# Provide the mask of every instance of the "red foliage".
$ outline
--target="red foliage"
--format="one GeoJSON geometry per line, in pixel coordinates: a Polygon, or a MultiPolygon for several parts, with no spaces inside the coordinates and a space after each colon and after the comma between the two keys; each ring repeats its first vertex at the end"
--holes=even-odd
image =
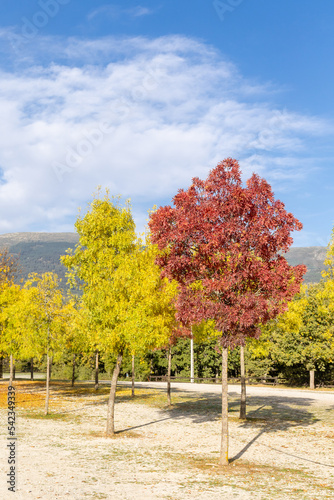
{"type": "Polygon", "coordinates": [[[292,244],[291,231],[302,229],[302,224],[290,213],[285,210],[283,203],[275,199],[270,185],[254,173],[243,188],[238,161],[228,158],[212,170],[205,182],[196,177],[187,191],[180,190],[173,199],[174,207],[169,206],[161,207],[151,215],[149,224],[152,242],[157,244],[162,252],[156,263],[162,268],[162,276],[179,281],[179,294],[177,301],[177,319],[187,326],[199,323],[205,319],[215,319],[217,330],[222,333],[221,340],[222,345],[243,344],[246,336],[258,336],[260,332],[257,325],[268,321],[287,308],[286,304],[299,290],[306,268],[302,265],[291,267],[281,254],[287,251],[292,244]],[[202,289],[190,288],[195,283],[202,283],[202,289]]]}

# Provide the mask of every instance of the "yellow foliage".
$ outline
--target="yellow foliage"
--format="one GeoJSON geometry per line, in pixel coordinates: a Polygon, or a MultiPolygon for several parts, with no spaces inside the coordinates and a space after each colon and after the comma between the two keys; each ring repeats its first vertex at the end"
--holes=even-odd
{"type": "Polygon", "coordinates": [[[160,278],[160,271],[154,262],[158,250],[147,242],[143,243],[137,239],[129,203],[121,208],[119,198],[110,198],[108,192],[102,199],[97,198],[90,203],[86,214],[78,219],[75,225],[79,235],[79,243],[74,252],[69,251],[67,256],[62,257],[62,261],[70,270],[70,279],[73,285],[77,280],[81,280],[83,293],[79,323],[86,322],[87,338],[90,350],[98,349],[103,352],[115,354],[120,353],[140,354],[149,349],[167,344],[170,333],[175,326],[175,312],[172,303],[177,291],[176,283],[171,283],[160,278]]]}

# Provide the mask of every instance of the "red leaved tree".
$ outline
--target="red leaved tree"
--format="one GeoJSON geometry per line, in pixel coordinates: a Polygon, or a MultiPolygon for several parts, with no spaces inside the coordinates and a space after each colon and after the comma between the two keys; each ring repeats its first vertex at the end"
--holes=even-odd
{"type": "Polygon", "coordinates": [[[176,304],[178,320],[188,326],[210,319],[215,321],[216,330],[220,332],[219,340],[222,350],[222,430],[220,464],[228,464],[227,390],[227,348],[245,344],[245,337],[258,337],[260,333],[259,325],[265,323],[287,308],[287,303],[299,290],[306,269],[303,265],[292,267],[281,254],[287,252],[292,243],[291,231],[301,229],[302,225],[293,215],[285,210],[283,203],[275,199],[269,184],[254,173],[244,188],[242,184],[240,168],[236,160],[228,158],[212,170],[205,182],[196,177],[187,191],[181,189],[173,199],[174,207],[169,206],[161,207],[151,215],[149,224],[152,242],[162,251],[156,262],[162,268],[162,276],[177,280],[180,288],[176,304]]]}

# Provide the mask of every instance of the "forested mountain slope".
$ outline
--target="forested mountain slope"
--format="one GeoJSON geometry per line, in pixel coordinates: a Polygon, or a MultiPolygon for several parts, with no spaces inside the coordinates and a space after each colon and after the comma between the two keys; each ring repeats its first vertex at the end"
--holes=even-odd
{"type": "MultiPolygon", "coordinates": [[[[66,282],[65,274],[66,269],[59,261],[59,257],[65,254],[67,248],[74,248],[79,236],[75,233],[49,233],[23,232],[21,233],[9,233],[0,235],[0,248],[7,247],[11,253],[19,256],[21,271],[20,278],[26,279],[29,273],[34,272],[39,273],[43,273],[47,271],[55,271],[62,280],[64,286],[66,282]]],[[[290,250],[286,256],[288,261],[291,265],[304,264],[309,268],[305,278],[305,283],[321,281],[321,271],[324,267],[323,264],[326,254],[326,247],[317,247],[295,247],[290,250]]]]}
{"type": "Polygon", "coordinates": [[[65,287],[67,279],[65,276],[67,270],[60,262],[60,256],[65,255],[67,248],[74,248],[79,236],[75,233],[45,233],[25,232],[23,233],[12,233],[0,235],[0,247],[7,247],[11,253],[19,257],[20,274],[17,280],[17,283],[21,279],[26,280],[29,274],[34,272],[41,273],[52,271],[56,273],[61,278],[63,287],[65,287]]]}

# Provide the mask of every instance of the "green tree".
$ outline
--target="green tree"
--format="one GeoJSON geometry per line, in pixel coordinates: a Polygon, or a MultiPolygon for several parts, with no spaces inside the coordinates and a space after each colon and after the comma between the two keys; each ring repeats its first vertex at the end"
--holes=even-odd
{"type": "Polygon", "coordinates": [[[310,387],[314,389],[314,372],[317,370],[324,371],[327,363],[332,363],[334,359],[334,283],[332,279],[318,284],[312,284],[307,287],[303,286],[301,292],[295,296],[294,300],[290,302],[288,310],[266,325],[262,327],[262,335],[259,340],[250,340],[248,344],[251,358],[270,358],[274,364],[292,368],[303,366],[310,372],[310,387]]]}

